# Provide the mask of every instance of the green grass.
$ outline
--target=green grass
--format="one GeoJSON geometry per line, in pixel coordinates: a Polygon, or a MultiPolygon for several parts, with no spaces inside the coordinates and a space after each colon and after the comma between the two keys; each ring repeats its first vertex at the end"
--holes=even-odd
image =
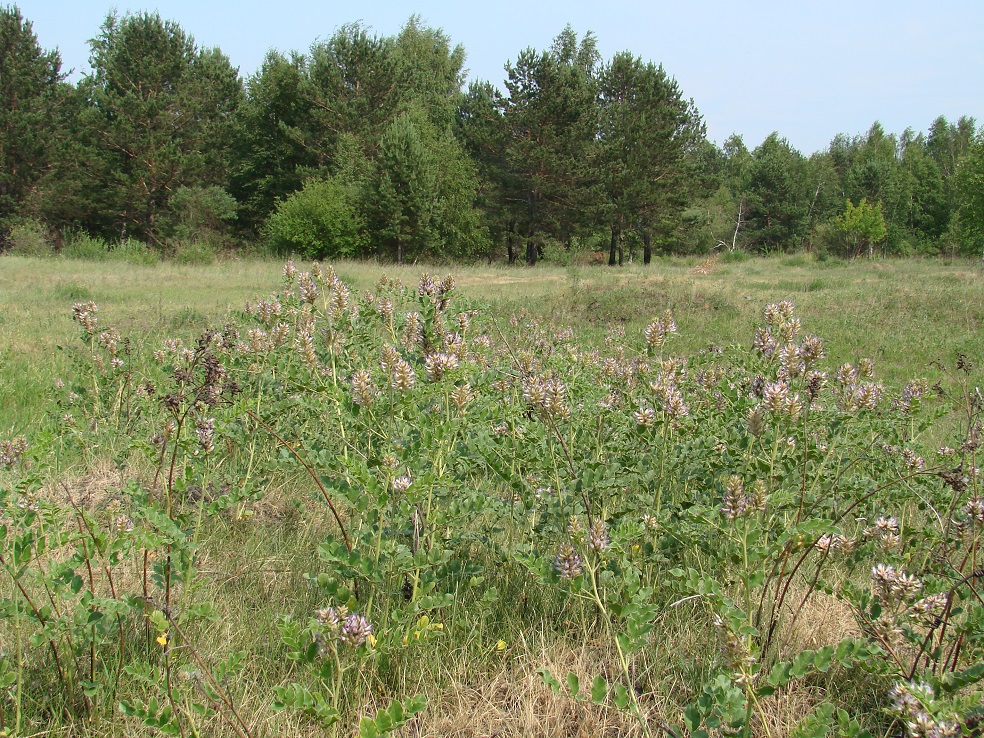
{"type": "MultiPolygon", "coordinates": [[[[959,351],[980,358],[984,337],[984,275],[975,263],[910,260],[867,262],[815,262],[804,256],[723,261],[707,275],[693,273],[693,260],[661,259],[648,268],[635,264],[619,270],[602,267],[451,267],[464,297],[502,316],[521,309],[546,320],[569,325],[590,341],[601,341],[612,323],[639,333],[653,317],[670,307],[681,329],[680,352],[686,353],[712,345],[747,344],[766,302],[791,298],[807,331],[824,337],[830,354],[850,359],[872,357],[881,377],[897,384],[915,376],[939,377],[934,361],[950,365],[959,351]]],[[[203,266],[40,259],[5,256],[0,261],[0,429],[23,432],[36,424],[45,410],[44,399],[53,380],[70,369],[69,357],[58,348],[73,342],[77,332],[71,320],[71,303],[89,299],[100,305],[100,325],[115,328],[137,340],[155,343],[169,335],[192,337],[209,323],[219,325],[229,311],[239,309],[246,301],[276,291],[281,280],[281,262],[268,260],[225,261],[203,266]]],[[[443,275],[449,268],[343,263],[334,265],[341,277],[360,290],[373,286],[383,272],[412,284],[424,269],[443,275]]]]}

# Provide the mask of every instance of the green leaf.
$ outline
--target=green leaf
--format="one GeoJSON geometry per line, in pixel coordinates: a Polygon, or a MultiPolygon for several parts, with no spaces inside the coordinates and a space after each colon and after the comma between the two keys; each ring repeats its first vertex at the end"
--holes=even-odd
{"type": "Polygon", "coordinates": [[[570,692],[575,698],[578,697],[580,690],[579,679],[575,673],[569,673],[566,679],[567,685],[570,692]]]}
{"type": "Polygon", "coordinates": [[[597,675],[593,681],[591,691],[591,700],[596,704],[603,704],[608,694],[608,685],[605,679],[601,675],[597,675]]]}
{"type": "Polygon", "coordinates": [[[625,687],[620,684],[615,684],[613,688],[613,702],[618,709],[623,710],[627,708],[629,704],[629,696],[625,687]]]}
{"type": "Polygon", "coordinates": [[[702,716],[700,711],[697,706],[691,704],[686,707],[683,712],[685,728],[693,733],[699,729],[702,723],[702,716]]]}
{"type": "Polygon", "coordinates": [[[807,674],[812,669],[815,652],[809,650],[805,650],[796,656],[793,661],[792,668],[792,673],[795,678],[801,678],[807,674]]]}
{"type": "Polygon", "coordinates": [[[823,673],[827,672],[830,668],[832,664],[833,649],[830,647],[826,647],[821,649],[817,652],[813,662],[814,668],[823,673]]]}
{"type": "Polygon", "coordinates": [[[949,673],[944,676],[940,679],[940,690],[948,693],[954,693],[966,687],[979,682],[984,678],[984,663],[979,663],[962,671],[949,673]]]}
{"type": "Polygon", "coordinates": [[[775,664],[767,679],[768,683],[775,687],[781,687],[788,683],[792,677],[792,662],[784,661],[775,664]]]}
{"type": "Polygon", "coordinates": [[[556,694],[560,692],[562,687],[560,683],[551,673],[548,669],[544,667],[537,670],[537,672],[541,677],[544,683],[556,694]]]}

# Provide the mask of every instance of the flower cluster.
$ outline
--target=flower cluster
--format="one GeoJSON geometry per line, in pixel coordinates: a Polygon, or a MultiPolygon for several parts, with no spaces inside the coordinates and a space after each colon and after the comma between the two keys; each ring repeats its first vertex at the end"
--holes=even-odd
{"type": "Polygon", "coordinates": [[[662,409],[673,427],[678,427],[683,419],[690,414],[682,393],[679,389],[676,382],[676,373],[678,369],[676,365],[672,365],[669,369],[661,368],[659,377],[649,384],[657,399],[661,403],[662,409]]]}
{"type": "Polygon", "coordinates": [[[823,534],[816,542],[814,547],[826,555],[835,552],[848,552],[852,550],[854,546],[854,542],[850,539],[840,534],[834,533],[823,534]]]}
{"type": "Polygon", "coordinates": [[[677,333],[677,326],[674,318],[670,310],[666,310],[662,316],[649,324],[646,328],[644,333],[647,345],[651,349],[657,349],[662,348],[668,336],[677,333]]]}
{"type": "Polygon", "coordinates": [[[893,516],[879,516],[875,521],[873,525],[864,530],[864,536],[877,539],[882,548],[887,549],[892,549],[897,547],[901,544],[900,527],[898,520],[893,516]]]}
{"type": "Polygon", "coordinates": [[[431,275],[426,273],[422,274],[418,283],[417,291],[419,296],[426,299],[435,306],[438,312],[444,312],[450,303],[450,298],[455,286],[455,282],[452,275],[448,274],[440,283],[436,283],[431,275]]]}
{"type": "Polygon", "coordinates": [[[565,541],[560,547],[553,563],[553,566],[559,577],[565,579],[573,579],[583,573],[584,569],[584,563],[582,558],[574,548],[570,542],[565,541]]]}
{"type": "Polygon", "coordinates": [[[319,362],[314,343],[314,337],[310,325],[301,324],[297,328],[294,342],[296,350],[310,370],[315,372],[319,371],[319,362]]]}
{"type": "Polygon", "coordinates": [[[464,414],[466,406],[474,399],[475,393],[470,384],[466,382],[453,390],[450,396],[451,402],[455,407],[459,414],[464,414]]]}
{"type": "Polygon", "coordinates": [[[927,383],[925,379],[919,379],[908,382],[904,387],[898,399],[894,404],[897,409],[904,413],[908,413],[912,411],[913,405],[924,395],[928,388],[927,383]]]}
{"type": "Polygon", "coordinates": [[[954,738],[962,734],[960,725],[950,716],[943,717],[931,715],[928,710],[935,700],[935,692],[928,683],[911,681],[896,684],[889,693],[892,702],[891,709],[904,719],[909,738],[954,738]]]}
{"type": "Polygon", "coordinates": [[[407,491],[411,485],[413,480],[409,474],[394,478],[391,484],[391,486],[394,492],[403,493],[407,491]]]}
{"type": "Polygon", "coordinates": [[[428,380],[436,382],[442,379],[444,375],[458,368],[459,364],[459,359],[457,355],[452,353],[437,352],[427,355],[424,362],[426,373],[428,380]]]}
{"type": "Polygon", "coordinates": [[[879,563],[871,570],[872,593],[884,603],[909,600],[920,592],[923,586],[919,579],[900,570],[896,570],[895,566],[879,563]]]}
{"type": "Polygon", "coordinates": [[[909,448],[906,448],[901,450],[901,458],[908,468],[918,470],[925,468],[925,459],[917,454],[909,448]]]}
{"type": "Polygon", "coordinates": [[[408,312],[405,317],[402,334],[402,344],[405,350],[409,352],[418,347],[423,341],[423,335],[422,322],[420,314],[416,312],[408,312]]]}
{"type": "Polygon", "coordinates": [[[27,451],[29,446],[25,436],[18,436],[12,439],[0,440],[0,468],[10,468],[20,460],[27,451]]]}
{"type": "Polygon", "coordinates": [[[732,475],[725,481],[723,503],[720,509],[722,514],[726,519],[731,520],[765,509],[766,505],[766,491],[765,484],[760,480],[756,480],[752,486],[751,491],[747,491],[740,477],[732,475]]]}
{"type": "Polygon", "coordinates": [[[359,369],[354,372],[350,380],[353,402],[360,407],[368,407],[373,401],[378,394],[378,390],[374,385],[369,371],[364,369],[359,369]]]}
{"type": "Polygon", "coordinates": [[[852,413],[861,410],[876,410],[879,402],[884,392],[884,388],[881,384],[869,381],[873,376],[873,363],[867,359],[861,359],[856,366],[848,363],[841,366],[836,373],[836,379],[838,386],[838,407],[844,412],[852,413]]]}
{"type": "Polygon", "coordinates": [[[357,613],[350,613],[345,606],[324,608],[315,611],[315,618],[321,629],[315,635],[315,641],[318,645],[319,650],[323,655],[327,650],[331,641],[335,640],[339,643],[356,647],[360,646],[370,639],[373,628],[370,622],[364,615],[357,613]]]}
{"type": "Polygon", "coordinates": [[[284,266],[282,271],[285,281],[292,282],[297,274],[297,269],[293,259],[288,259],[284,266]]]}
{"type": "Polygon", "coordinates": [[[764,409],[773,414],[786,414],[792,419],[799,417],[802,407],[799,394],[790,392],[789,384],[783,380],[764,384],[762,392],[762,402],[764,409]]]}
{"type": "Polygon", "coordinates": [[[921,622],[924,626],[933,628],[937,626],[946,609],[948,602],[948,597],[946,593],[935,593],[926,596],[913,603],[909,610],[909,616],[921,622]]]}
{"type": "Polygon", "coordinates": [[[72,307],[74,321],[80,324],[86,334],[91,335],[95,333],[97,324],[97,319],[95,314],[98,312],[98,306],[92,301],[74,303],[72,307]]]}
{"type": "Polygon", "coordinates": [[[313,305],[317,300],[319,292],[317,284],[315,280],[309,272],[303,272],[298,275],[298,286],[301,302],[313,305]]]}
{"type": "Polygon", "coordinates": [[[245,304],[244,311],[247,316],[256,316],[263,323],[267,325],[271,325],[277,321],[283,312],[283,304],[278,300],[275,299],[270,301],[263,300],[259,301],[254,305],[250,303],[245,304]]]}
{"type": "Polygon", "coordinates": [[[416,380],[416,375],[411,365],[405,359],[399,358],[390,366],[390,385],[392,389],[398,392],[404,393],[408,392],[414,388],[416,380]]]}
{"type": "Polygon", "coordinates": [[[567,400],[567,387],[561,380],[551,377],[528,375],[523,379],[523,393],[524,401],[546,419],[562,419],[571,415],[567,400]]]}
{"type": "MultiPolygon", "coordinates": [[[[638,425],[644,428],[654,428],[656,421],[656,414],[653,408],[646,406],[642,406],[633,412],[633,418],[638,425]]],[[[614,405],[614,403],[610,403],[610,405],[614,405]]]]}
{"type": "Polygon", "coordinates": [[[586,541],[588,547],[598,553],[603,552],[610,548],[611,542],[607,526],[604,520],[597,518],[592,523],[591,527],[587,534],[586,541]]]}
{"type": "Polygon", "coordinates": [[[196,433],[200,445],[206,454],[211,454],[214,449],[215,417],[205,417],[199,419],[196,423],[196,433]]]}
{"type": "Polygon", "coordinates": [[[327,306],[326,313],[328,318],[334,321],[338,320],[349,310],[350,290],[331,270],[331,274],[328,280],[329,293],[327,299],[327,306]]]}

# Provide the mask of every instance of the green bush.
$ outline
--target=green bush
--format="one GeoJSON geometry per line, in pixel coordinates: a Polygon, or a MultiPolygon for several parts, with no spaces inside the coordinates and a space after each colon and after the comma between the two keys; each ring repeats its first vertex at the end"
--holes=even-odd
{"type": "Polygon", "coordinates": [[[296,253],[307,258],[332,258],[358,256],[366,244],[362,220],[348,191],[336,181],[311,179],[306,182],[303,188],[279,202],[276,209],[267,222],[265,232],[271,247],[282,253],[296,253]]]}
{"type": "Polygon", "coordinates": [[[216,250],[210,244],[203,240],[194,239],[192,240],[181,240],[174,245],[174,250],[171,258],[175,263],[189,265],[207,265],[214,264],[217,258],[216,250]]]}
{"type": "MultiPolygon", "coordinates": [[[[466,656],[476,678],[530,661],[510,653],[533,623],[550,622],[546,637],[597,653],[595,673],[554,673],[549,662],[537,672],[549,689],[656,738],[652,715],[667,715],[662,735],[758,735],[782,698],[818,702],[782,724],[782,735],[898,735],[901,724],[919,719],[927,735],[975,735],[984,701],[984,612],[978,590],[984,525],[979,443],[984,411],[973,392],[978,383],[965,356],[933,387],[924,379],[891,389],[877,380],[871,360],[846,363],[804,326],[790,301],[769,304],[744,344],[677,356],[677,320],[668,309],[638,332],[621,328],[634,306],[630,285],[598,293],[593,319],[613,324],[602,347],[530,315],[499,316],[459,300],[453,279],[422,275],[415,287],[387,277],[360,295],[327,266],[302,271],[289,261],[277,292],[227,316],[221,334],[205,328],[206,315],[190,307],[166,323],[195,340],[127,341],[83,287],[65,284],[80,341],[66,346],[78,368],[54,389],[60,420],[35,438],[0,436],[0,565],[6,584],[0,595],[0,680],[13,727],[64,735],[70,721],[128,737],[150,727],[165,735],[257,735],[235,707],[244,694],[266,695],[270,710],[250,720],[302,720],[338,734],[386,735],[446,689],[438,664],[466,656]],[[101,504],[85,504],[69,482],[54,490],[63,450],[77,449],[90,464],[106,458],[118,478],[101,504]],[[267,571],[266,540],[284,552],[284,597],[250,586],[233,589],[202,563],[229,560],[221,569],[267,571]],[[302,478],[286,505],[313,522],[303,534],[257,512],[274,508],[278,485],[302,478]],[[203,635],[218,619],[240,635],[212,646],[203,635]],[[959,418],[949,429],[931,433],[934,419],[959,418]],[[845,622],[814,621],[834,606],[845,622]]],[[[149,253],[128,240],[110,253],[149,253]]]]}
{"type": "Polygon", "coordinates": [[[750,258],[747,252],[740,250],[728,250],[721,254],[721,263],[740,263],[746,261],[750,258]]]}
{"type": "Polygon", "coordinates": [[[61,251],[62,255],[68,258],[91,260],[106,260],[109,256],[110,245],[103,239],[91,236],[83,231],[69,234],[66,242],[61,251]]]}
{"type": "Polygon", "coordinates": [[[76,232],[69,235],[65,244],[61,250],[61,255],[68,258],[97,261],[122,261],[128,263],[150,265],[158,263],[160,259],[158,254],[149,249],[147,245],[136,239],[128,238],[116,244],[111,244],[99,237],[90,235],[84,232],[76,232]]]}
{"type": "Polygon", "coordinates": [[[136,239],[128,238],[111,247],[109,254],[109,259],[122,261],[133,264],[152,265],[159,263],[160,259],[159,255],[142,242],[136,239]]]}
{"type": "Polygon", "coordinates": [[[48,233],[42,224],[35,220],[26,220],[12,227],[9,235],[10,253],[15,255],[26,256],[44,256],[51,255],[53,251],[52,244],[48,233]]]}
{"type": "Polygon", "coordinates": [[[788,256],[784,256],[781,261],[782,265],[786,267],[800,267],[807,266],[813,262],[809,254],[800,252],[788,256]]]}
{"type": "Polygon", "coordinates": [[[172,257],[180,263],[213,263],[217,252],[229,249],[233,246],[230,234],[231,225],[237,218],[238,202],[219,186],[205,187],[179,187],[169,202],[171,226],[166,230],[170,233],[169,245],[172,257]]]}

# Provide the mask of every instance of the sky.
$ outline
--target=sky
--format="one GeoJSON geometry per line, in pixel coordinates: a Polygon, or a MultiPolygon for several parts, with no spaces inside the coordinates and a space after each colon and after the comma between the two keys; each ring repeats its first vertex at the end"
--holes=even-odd
{"type": "MultiPolygon", "coordinates": [[[[504,64],[525,48],[545,49],[568,22],[580,34],[593,31],[604,59],[623,49],[664,66],[703,115],[709,138],[719,144],[735,133],[752,149],[775,130],[805,155],[825,149],[836,134],[861,135],[877,120],[888,132],[925,131],[939,114],[951,121],[968,114],[984,125],[984,0],[893,0],[804,0],[711,2],[707,0],[520,1],[418,0],[412,3],[375,0],[347,3],[326,0],[238,0],[161,0],[155,4],[124,0],[115,6],[119,13],[150,11],[177,22],[203,47],[219,46],[245,77],[257,70],[268,49],[304,51],[344,23],[360,21],[382,35],[394,35],[412,14],[419,14],[428,26],[441,28],[466,50],[469,79],[485,79],[502,86],[504,64]]],[[[59,48],[65,70],[74,69],[73,81],[88,70],[88,43],[114,5],[101,0],[21,0],[17,3],[45,49],[59,48]]]]}

